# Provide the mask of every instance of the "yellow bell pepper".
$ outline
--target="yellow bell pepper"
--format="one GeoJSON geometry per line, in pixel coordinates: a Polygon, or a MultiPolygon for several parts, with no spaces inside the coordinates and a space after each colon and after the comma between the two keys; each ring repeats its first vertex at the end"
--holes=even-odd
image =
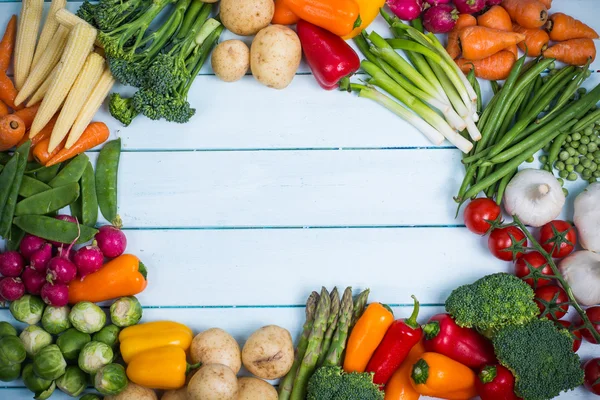
{"type": "Polygon", "coordinates": [[[343,40],[348,40],[353,38],[359,34],[373,22],[378,15],[380,10],[384,5],[386,0],[355,0],[359,6],[361,22],[361,25],[353,30],[350,34],[343,36],[343,40]]]}
{"type": "Polygon", "coordinates": [[[167,321],[159,321],[136,325],[123,329],[119,335],[120,345],[120,350],[124,361],[128,363],[137,355],[145,351],[166,346],[174,346],[180,348],[185,352],[190,347],[193,337],[193,333],[191,329],[184,325],[179,323],[167,321]]]}
{"type": "Polygon", "coordinates": [[[186,374],[190,369],[197,368],[201,364],[193,365],[188,365],[186,361],[186,353],[182,348],[175,346],[166,346],[148,350],[138,354],[129,362],[126,371],[129,380],[141,386],[153,389],[170,390],[178,389],[184,386],[186,381],[186,374]]]}

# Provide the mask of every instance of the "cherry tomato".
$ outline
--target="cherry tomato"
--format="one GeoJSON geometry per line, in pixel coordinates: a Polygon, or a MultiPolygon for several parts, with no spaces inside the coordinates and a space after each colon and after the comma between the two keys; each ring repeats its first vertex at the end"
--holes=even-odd
{"type": "Polygon", "coordinates": [[[585,377],[584,384],[587,389],[591,392],[597,395],[600,395],[600,358],[594,358],[585,363],[584,367],[585,377]]]}
{"type": "Polygon", "coordinates": [[[536,251],[533,251],[525,254],[516,261],[515,266],[515,275],[523,280],[535,290],[535,289],[552,284],[552,279],[547,278],[543,278],[543,276],[554,276],[552,269],[542,254],[536,251]]]}
{"type": "Polygon", "coordinates": [[[511,261],[522,256],[524,252],[516,251],[510,248],[517,246],[526,246],[527,242],[525,234],[517,227],[513,226],[502,228],[494,229],[491,233],[488,239],[488,247],[491,253],[496,257],[502,260],[511,261]]]}
{"type": "Polygon", "coordinates": [[[561,304],[569,301],[567,294],[561,287],[554,285],[550,285],[539,288],[535,291],[535,301],[540,311],[540,317],[545,317],[552,320],[560,320],[568,312],[569,304],[561,304]]]}
{"type": "Polygon", "coordinates": [[[560,320],[562,321],[556,321],[556,322],[564,327],[568,330],[569,330],[572,336],[574,341],[573,344],[573,352],[577,352],[581,346],[582,342],[582,334],[580,330],[571,330],[574,324],[568,321],[560,320]]]}
{"type": "MultiPolygon", "coordinates": [[[[595,306],[587,309],[586,314],[594,326],[595,330],[600,333],[600,306],[595,306]]],[[[597,344],[597,342],[590,331],[587,329],[582,329],[582,333],[584,338],[590,343],[597,344]]]]}
{"type": "Polygon", "coordinates": [[[540,242],[545,251],[552,254],[553,258],[563,258],[570,254],[574,249],[577,243],[577,236],[575,227],[568,222],[560,220],[554,220],[542,226],[540,232],[540,242]],[[554,249],[556,239],[559,239],[560,246],[558,248],[554,249]]]}
{"type": "Polygon", "coordinates": [[[500,218],[501,211],[500,207],[493,200],[486,198],[477,198],[469,203],[465,209],[464,214],[464,221],[467,228],[472,232],[481,235],[485,235],[492,227],[489,221],[496,221],[500,218]]]}

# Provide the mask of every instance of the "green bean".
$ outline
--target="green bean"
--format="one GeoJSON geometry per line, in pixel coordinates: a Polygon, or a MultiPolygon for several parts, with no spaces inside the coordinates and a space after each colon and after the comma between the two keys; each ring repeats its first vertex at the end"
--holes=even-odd
{"type": "Polygon", "coordinates": [[[19,216],[26,215],[42,215],[56,211],[57,211],[69,205],[79,197],[79,186],[76,182],[65,185],[34,195],[19,202],[16,207],[15,215],[19,216]]]}
{"type": "Polygon", "coordinates": [[[574,128],[574,130],[579,131],[591,126],[599,119],[600,119],[600,109],[594,111],[589,113],[583,118],[581,120],[574,128]]]}
{"type": "Polygon", "coordinates": [[[79,181],[87,164],[89,161],[89,159],[85,153],[81,153],[70,161],[49,183],[50,186],[55,188],[61,186],[65,185],[79,181]]]}
{"type": "Polygon", "coordinates": [[[527,114],[535,104],[557,85],[564,86],[566,77],[569,76],[571,77],[567,81],[571,81],[573,77],[576,73],[576,68],[572,66],[567,67],[563,68],[556,74],[551,77],[534,95],[531,101],[525,111],[527,114]]]}
{"type": "Polygon", "coordinates": [[[482,113],[483,107],[483,103],[480,86],[478,81],[476,77],[475,76],[475,70],[473,67],[467,76],[467,78],[469,82],[474,89],[477,96],[476,111],[478,115],[482,113]]]}
{"type": "Polygon", "coordinates": [[[499,84],[495,80],[491,80],[490,83],[492,89],[493,95],[499,94],[498,93],[501,89],[499,84]]]}
{"type": "Polygon", "coordinates": [[[81,216],[81,222],[85,225],[92,227],[95,227],[98,217],[98,203],[94,170],[89,160],[81,179],[81,205],[82,209],[81,216]]]}
{"type": "Polygon", "coordinates": [[[49,183],[58,173],[61,167],[61,163],[54,165],[50,167],[45,167],[42,169],[36,172],[36,178],[41,181],[45,183],[49,183]]]}
{"type": "Polygon", "coordinates": [[[552,166],[558,157],[562,162],[569,158],[569,153],[565,151],[559,152],[564,142],[565,137],[568,135],[568,132],[562,132],[553,143],[548,154],[547,165],[552,166]]]}
{"type": "Polygon", "coordinates": [[[22,197],[27,198],[37,194],[51,189],[50,186],[36,179],[26,175],[24,175],[19,192],[19,195],[22,197]]]}
{"type": "Polygon", "coordinates": [[[26,215],[24,216],[15,217],[14,224],[29,234],[37,236],[47,240],[63,243],[71,243],[80,235],[75,244],[83,244],[92,240],[98,230],[82,225],[78,225],[71,222],[59,220],[52,217],[37,215],[26,215]]]}
{"type": "Polygon", "coordinates": [[[17,152],[6,165],[4,169],[0,175],[0,215],[4,214],[4,208],[9,195],[11,187],[16,175],[19,158],[19,154],[17,152]]]}
{"type": "Polygon", "coordinates": [[[458,193],[456,197],[455,198],[456,201],[460,201],[457,199],[460,199],[464,197],[464,195],[467,191],[473,182],[475,178],[477,169],[477,166],[473,165],[469,165],[466,170],[465,176],[462,183],[458,193]]]}
{"type": "Polygon", "coordinates": [[[516,116],[518,110],[523,103],[529,91],[533,86],[533,82],[528,85],[528,87],[517,96],[508,109],[507,116],[504,121],[499,131],[498,137],[503,137],[509,129],[511,123],[512,123],[514,116],[516,116]]]}
{"type": "Polygon", "coordinates": [[[96,188],[99,207],[102,214],[108,222],[112,222],[117,218],[117,190],[118,168],[121,149],[121,139],[116,139],[105,144],[100,153],[97,160],[95,177],[96,188]]]}
{"type": "Polygon", "coordinates": [[[591,58],[581,70],[569,84],[556,102],[554,106],[550,112],[540,119],[543,121],[548,119],[561,110],[564,105],[570,100],[579,87],[587,77],[586,74],[591,60],[591,58]]]}
{"type": "Polygon", "coordinates": [[[500,181],[497,192],[496,197],[496,202],[499,206],[501,204],[504,193],[508,184],[516,174],[517,172],[517,168],[510,173],[503,177],[500,181]]]}
{"type": "Polygon", "coordinates": [[[6,250],[9,251],[17,251],[22,240],[25,234],[25,232],[18,227],[14,225],[12,225],[7,242],[6,246],[6,250]]]}
{"type": "Polygon", "coordinates": [[[524,101],[520,105],[515,117],[517,122],[520,119],[531,100],[539,90],[542,84],[541,78],[538,74],[538,76],[529,87],[528,92],[525,97],[524,101]]]}
{"type": "Polygon", "coordinates": [[[31,141],[28,140],[16,149],[15,154],[19,154],[16,174],[11,186],[10,190],[0,221],[0,236],[6,237],[9,235],[18,198],[18,195],[24,174],[31,145],[31,141]]]}

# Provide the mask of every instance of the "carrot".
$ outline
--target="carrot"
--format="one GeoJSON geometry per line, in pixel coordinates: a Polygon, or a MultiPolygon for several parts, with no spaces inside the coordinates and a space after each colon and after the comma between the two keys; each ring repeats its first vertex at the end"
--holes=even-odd
{"type": "Polygon", "coordinates": [[[463,57],[469,60],[478,60],[486,58],[500,51],[518,43],[525,39],[525,35],[477,26],[462,28],[459,34],[460,45],[462,50],[463,57]]]}
{"type": "Polygon", "coordinates": [[[591,58],[593,62],[596,56],[596,49],[593,39],[582,38],[580,39],[573,39],[558,43],[543,52],[544,57],[552,58],[570,65],[582,66],[586,64],[589,58],[591,58]]]}
{"type": "Polygon", "coordinates": [[[552,0],[539,0],[548,10],[551,9],[552,4],[552,0]]]}
{"type": "MultiPolygon", "coordinates": [[[[61,150],[44,165],[49,166],[65,161],[77,155],[95,147],[105,142],[108,138],[110,133],[108,128],[105,123],[99,122],[92,122],[85,130],[82,135],[72,147],[68,149],[65,148],[61,150]]],[[[62,142],[61,145],[65,146],[62,142]]]]}
{"type": "Polygon", "coordinates": [[[9,66],[14,47],[17,28],[17,16],[13,15],[10,20],[7,26],[3,37],[0,43],[0,71],[6,72],[9,66]]]}
{"type": "Polygon", "coordinates": [[[0,117],[2,117],[8,114],[9,113],[9,109],[8,108],[4,103],[5,102],[0,101],[0,117]]]}
{"type": "Polygon", "coordinates": [[[20,110],[15,112],[15,115],[17,115],[24,121],[26,129],[29,129],[37,112],[39,108],[39,104],[30,107],[24,108],[20,110]]]}
{"type": "Polygon", "coordinates": [[[0,118],[0,151],[4,151],[8,150],[17,144],[22,138],[25,134],[25,127],[22,119],[17,116],[13,114],[9,114],[4,116],[5,117],[0,118]]]}
{"type": "Polygon", "coordinates": [[[482,60],[471,61],[461,58],[457,59],[456,63],[466,75],[473,68],[475,68],[475,75],[480,78],[487,80],[503,80],[507,78],[517,58],[509,50],[503,50],[482,60]]]}
{"type": "Polygon", "coordinates": [[[274,6],[275,4],[274,14],[272,20],[272,24],[288,25],[292,25],[298,23],[299,19],[287,6],[282,0],[275,0],[274,6]]]}
{"type": "Polygon", "coordinates": [[[527,51],[528,56],[537,57],[541,55],[543,51],[547,49],[550,39],[548,34],[545,30],[541,29],[534,29],[524,28],[515,23],[513,26],[513,31],[524,34],[526,37],[525,41],[518,44],[519,48],[523,51],[527,51]]]}
{"type": "Polygon", "coordinates": [[[503,0],[502,5],[511,17],[512,20],[522,26],[528,28],[537,28],[541,27],[546,23],[548,16],[547,7],[541,2],[537,0],[503,0]]]}
{"type": "Polygon", "coordinates": [[[4,102],[8,106],[14,110],[20,110],[23,106],[15,107],[14,101],[17,95],[17,91],[13,83],[9,77],[8,77],[4,71],[0,71],[0,100],[4,102]]]}
{"type": "MultiPolygon", "coordinates": [[[[496,5],[491,7],[488,11],[476,18],[479,26],[495,29],[503,31],[511,32],[513,31],[512,22],[510,16],[503,7],[496,5]]],[[[516,45],[512,45],[506,49],[513,53],[516,58],[518,57],[518,50],[516,45]]]]}
{"type": "Polygon", "coordinates": [[[24,143],[28,140],[31,140],[31,145],[30,152],[28,157],[28,161],[33,161],[33,152],[36,146],[42,141],[46,139],[50,138],[51,134],[53,130],[58,117],[54,116],[48,124],[44,127],[40,133],[33,138],[29,138],[29,132],[26,133],[17,145],[17,147],[24,143]]]}
{"type": "Polygon", "coordinates": [[[41,165],[45,165],[61,151],[62,151],[67,140],[63,140],[52,153],[48,153],[48,148],[50,139],[48,138],[39,142],[35,147],[33,151],[33,156],[36,161],[41,165]]]}
{"type": "Polygon", "coordinates": [[[454,59],[460,55],[459,35],[460,29],[471,26],[476,26],[477,22],[476,18],[469,14],[460,14],[453,29],[448,33],[448,42],[446,48],[446,50],[450,56],[454,59]]]}
{"type": "Polygon", "coordinates": [[[589,26],[582,22],[574,18],[563,13],[555,13],[550,16],[546,24],[546,29],[548,30],[551,40],[556,41],[562,41],[581,38],[597,39],[599,37],[597,32],[589,26]]]}

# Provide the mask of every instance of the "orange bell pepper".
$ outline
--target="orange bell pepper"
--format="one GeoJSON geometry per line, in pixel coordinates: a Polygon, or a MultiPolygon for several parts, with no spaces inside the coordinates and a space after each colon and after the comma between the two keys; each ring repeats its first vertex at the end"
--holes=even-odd
{"type": "Polygon", "coordinates": [[[380,10],[385,4],[386,0],[356,0],[359,6],[361,23],[358,27],[354,28],[350,34],[343,36],[343,40],[348,40],[353,38],[359,34],[371,24],[379,14],[380,10]]]}
{"type": "Polygon", "coordinates": [[[477,396],[476,383],[476,374],[468,367],[453,360],[446,356],[436,353],[426,352],[421,357],[413,366],[411,374],[411,383],[416,392],[422,395],[450,400],[467,400],[477,396]]]}
{"type": "Polygon", "coordinates": [[[426,351],[422,340],[413,347],[404,361],[388,382],[385,388],[385,400],[418,400],[421,396],[412,386],[410,378],[413,366],[426,351]]]}
{"type": "Polygon", "coordinates": [[[299,19],[284,2],[284,0],[275,0],[274,5],[275,6],[274,13],[271,23],[273,24],[288,25],[292,25],[298,23],[299,19]]]}
{"type": "Polygon", "coordinates": [[[301,19],[327,30],[339,36],[344,36],[349,34],[357,27],[361,26],[360,9],[358,3],[354,0],[283,0],[285,5],[297,16],[301,19]]]}

